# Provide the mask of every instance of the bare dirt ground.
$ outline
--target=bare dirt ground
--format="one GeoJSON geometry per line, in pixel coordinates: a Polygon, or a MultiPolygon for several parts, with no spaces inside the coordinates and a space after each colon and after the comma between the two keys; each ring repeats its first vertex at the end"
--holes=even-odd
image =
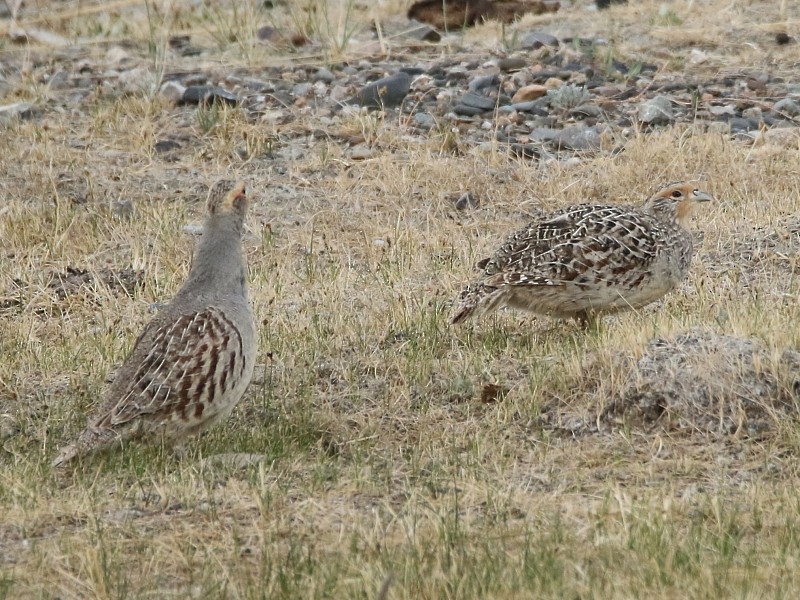
{"type": "Polygon", "coordinates": [[[794,598],[800,588],[799,415],[800,397],[800,132],[791,99],[800,103],[800,7],[793,2],[744,0],[640,1],[594,13],[581,1],[504,27],[492,22],[430,42],[404,36],[406,3],[47,2],[32,0],[0,20],[0,597],[85,598],[195,597],[200,598],[794,598]],[[134,446],[63,473],[50,469],[51,457],[79,431],[143,324],[178,289],[188,267],[207,187],[220,177],[247,179],[254,206],[244,235],[261,338],[256,379],[228,422],[178,451],[134,446]],[[595,330],[507,311],[455,329],[448,323],[453,300],[479,260],[534,214],[580,201],[640,202],[660,182],[690,179],[718,199],[694,219],[699,248],[687,282],[654,306],[604,319],[595,330]],[[502,108],[517,91],[552,69],[541,85],[586,87],[595,117],[556,106],[502,108]],[[340,106],[364,84],[407,67],[412,87],[400,105],[376,111],[340,106]],[[471,117],[457,109],[471,81],[486,74],[498,87],[494,107],[471,117]],[[183,87],[217,85],[235,96],[231,103],[184,104],[183,87]],[[643,123],[641,105],[658,95],[669,96],[676,114],[662,123],[643,123]],[[520,48],[528,32],[546,32],[562,41],[558,49],[520,48]],[[570,147],[547,136],[575,124],[585,146],[570,147]],[[496,66],[505,58],[521,59],[513,69],[496,66]]]}

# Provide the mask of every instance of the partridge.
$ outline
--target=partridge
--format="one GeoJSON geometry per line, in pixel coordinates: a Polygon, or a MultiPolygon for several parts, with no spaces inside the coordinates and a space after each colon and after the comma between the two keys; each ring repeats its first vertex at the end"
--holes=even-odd
{"type": "Polygon", "coordinates": [[[172,301],[157,314],[138,337],[131,352],[120,368],[101,405],[75,443],[63,449],[53,462],[54,467],[64,465],[75,458],[114,448],[132,439],[181,441],[225,419],[242,397],[252,377],[257,345],[256,325],[247,295],[247,267],[243,253],[241,237],[248,204],[244,183],[219,181],[210,190],[204,229],[187,279],[172,301]]]}
{"type": "Polygon", "coordinates": [[[585,325],[597,314],[642,307],[664,296],[686,277],[693,254],[692,234],[686,227],[693,208],[697,203],[711,201],[713,197],[684,181],[664,185],[639,207],[611,205],[574,205],[537,220],[510,236],[493,256],[479,262],[476,267],[482,271],[480,279],[462,290],[452,322],[456,324],[503,307],[511,307],[558,318],[576,318],[585,325]]]}

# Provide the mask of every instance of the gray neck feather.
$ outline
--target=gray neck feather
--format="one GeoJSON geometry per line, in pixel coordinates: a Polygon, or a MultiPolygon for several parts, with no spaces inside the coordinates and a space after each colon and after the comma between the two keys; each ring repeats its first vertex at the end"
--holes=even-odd
{"type": "Polygon", "coordinates": [[[242,252],[242,218],[232,215],[222,215],[212,216],[206,221],[203,235],[198,245],[188,278],[181,291],[181,295],[217,293],[230,294],[246,294],[246,267],[242,252]]]}

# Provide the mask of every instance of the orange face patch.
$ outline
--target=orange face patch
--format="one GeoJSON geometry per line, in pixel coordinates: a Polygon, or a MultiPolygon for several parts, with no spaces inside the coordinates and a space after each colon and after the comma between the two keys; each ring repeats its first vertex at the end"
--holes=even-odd
{"type": "Polygon", "coordinates": [[[228,193],[222,205],[223,212],[235,211],[240,212],[244,210],[247,204],[246,189],[245,182],[240,182],[228,193]]]}
{"type": "Polygon", "coordinates": [[[683,199],[678,202],[676,213],[676,220],[681,223],[683,223],[688,220],[691,215],[693,209],[694,203],[692,200],[687,199],[683,199]]]}

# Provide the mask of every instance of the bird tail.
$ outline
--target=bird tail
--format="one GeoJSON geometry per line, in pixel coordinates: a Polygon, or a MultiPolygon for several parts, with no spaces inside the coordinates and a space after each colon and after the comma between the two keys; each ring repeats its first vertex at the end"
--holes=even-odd
{"type": "Polygon", "coordinates": [[[474,317],[480,316],[493,306],[493,302],[491,307],[486,304],[489,299],[495,294],[497,288],[485,285],[484,283],[474,283],[464,288],[459,297],[459,305],[450,322],[455,325],[462,323],[474,317]]]}

